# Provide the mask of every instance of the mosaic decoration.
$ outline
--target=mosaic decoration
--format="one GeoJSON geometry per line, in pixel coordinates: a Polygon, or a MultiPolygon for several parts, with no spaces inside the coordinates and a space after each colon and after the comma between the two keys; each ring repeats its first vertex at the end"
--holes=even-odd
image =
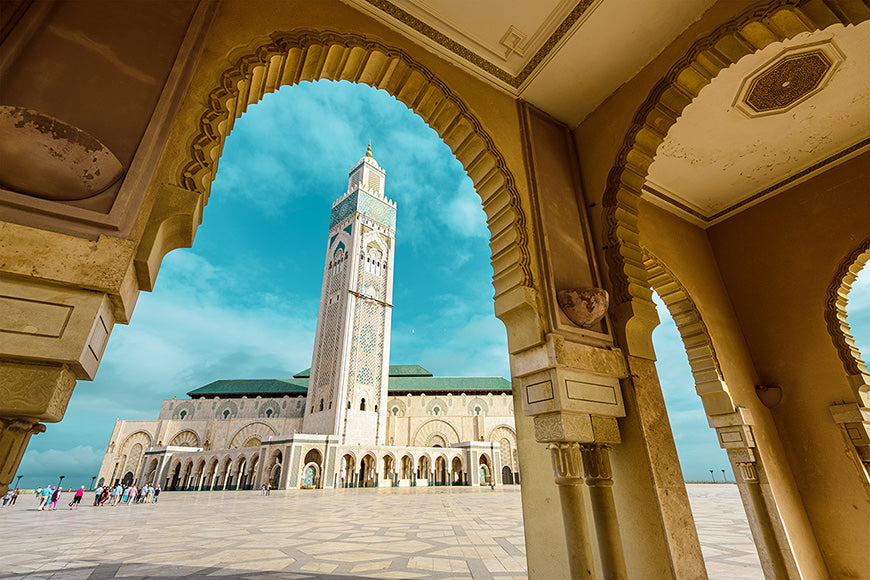
{"type": "Polygon", "coordinates": [[[821,49],[796,55],[785,57],[761,75],[754,79],[747,92],[743,102],[756,112],[770,112],[779,109],[786,109],[801,100],[816,89],[833,63],[821,49]]]}
{"type": "Polygon", "coordinates": [[[330,224],[330,229],[341,223],[356,212],[371,218],[392,230],[395,230],[396,220],[396,208],[386,202],[364,192],[357,190],[350,194],[332,209],[330,224]]]}

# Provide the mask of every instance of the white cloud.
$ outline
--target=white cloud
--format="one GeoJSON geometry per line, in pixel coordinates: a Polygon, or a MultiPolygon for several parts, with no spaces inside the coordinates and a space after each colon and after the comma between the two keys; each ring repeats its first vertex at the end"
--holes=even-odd
{"type": "Polygon", "coordinates": [[[57,484],[59,474],[67,475],[62,486],[66,487],[77,487],[81,485],[89,486],[91,482],[85,474],[90,473],[89,469],[93,470],[94,466],[99,467],[103,457],[103,449],[98,450],[91,446],[81,445],[66,449],[48,449],[44,451],[28,450],[21,462],[18,473],[27,475],[30,485],[41,485],[57,484]]]}

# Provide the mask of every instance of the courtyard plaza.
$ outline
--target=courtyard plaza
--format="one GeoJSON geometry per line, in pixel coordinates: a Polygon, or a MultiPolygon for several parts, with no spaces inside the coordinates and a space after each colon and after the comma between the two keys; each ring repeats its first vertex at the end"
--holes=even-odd
{"type": "MultiPolygon", "coordinates": [[[[89,492],[78,512],[65,509],[71,495],[64,494],[57,512],[38,512],[33,496],[23,495],[15,507],[0,510],[0,525],[8,540],[0,545],[0,578],[55,578],[66,579],[214,577],[264,579],[450,578],[481,579],[527,579],[519,487],[509,486],[494,489],[461,487],[294,490],[273,491],[269,497],[257,491],[162,493],[158,503],[92,508],[93,494],[89,492]]],[[[763,579],[736,485],[687,485],[710,578],[724,580],[763,579]]]]}

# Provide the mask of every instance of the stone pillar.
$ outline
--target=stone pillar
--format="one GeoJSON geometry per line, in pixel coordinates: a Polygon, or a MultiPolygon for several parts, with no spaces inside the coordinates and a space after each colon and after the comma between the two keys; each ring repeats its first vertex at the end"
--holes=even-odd
{"type": "Polygon", "coordinates": [[[4,362],[0,364],[0,493],[5,493],[13,479],[31,436],[44,431],[46,427],[41,422],[58,422],[62,417],[75,383],[75,377],[68,367],[4,362]]]}
{"type": "Polygon", "coordinates": [[[726,450],[732,466],[765,577],[773,579],[802,578],[801,573],[776,501],[767,478],[753,430],[754,420],[748,409],[738,406],[734,412],[708,416],[708,423],[715,428],[721,447],[726,450]]]}
{"type": "Polygon", "coordinates": [[[580,446],[586,483],[588,487],[601,559],[602,577],[608,580],[624,580],[628,578],[612,489],[613,483],[607,445],[588,444],[580,446]]]}
{"type": "Polygon", "coordinates": [[[761,490],[756,463],[755,461],[740,461],[735,463],[735,473],[738,477],[751,512],[750,518],[754,520],[752,528],[765,576],[772,579],[782,579],[794,577],[787,570],[781,549],[778,544],[772,521],[761,490]]]}
{"type": "Polygon", "coordinates": [[[566,539],[568,547],[569,567],[572,580],[594,578],[594,567],[590,540],[588,532],[583,493],[583,477],[580,445],[576,443],[562,442],[548,445],[551,455],[555,482],[558,486],[566,539]]]}
{"type": "Polygon", "coordinates": [[[0,390],[0,426],[0,488],[4,493],[14,476],[31,435],[45,430],[44,422],[57,422],[62,419],[77,379],[91,380],[96,372],[115,319],[108,294],[20,278],[0,276],[0,361],[0,390]]]}
{"type": "Polygon", "coordinates": [[[524,413],[534,419],[534,438],[540,443],[548,444],[553,462],[554,481],[558,485],[572,580],[596,577],[591,553],[593,543],[597,544],[604,578],[626,579],[624,559],[614,501],[610,489],[612,478],[604,445],[618,444],[621,440],[617,418],[625,415],[619,378],[625,376],[626,368],[621,352],[615,349],[607,350],[567,341],[559,335],[549,335],[544,345],[514,355],[513,366],[514,376],[519,383],[524,413]],[[589,463],[590,500],[594,510],[597,541],[589,537],[584,505],[583,478],[583,460],[589,463]]]}

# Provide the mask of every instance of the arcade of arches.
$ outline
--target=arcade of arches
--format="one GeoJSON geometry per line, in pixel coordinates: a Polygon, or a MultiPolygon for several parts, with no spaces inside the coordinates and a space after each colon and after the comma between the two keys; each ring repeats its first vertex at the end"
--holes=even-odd
{"type": "MultiPolygon", "coordinates": [[[[495,313],[507,328],[530,578],[706,578],[704,566],[656,374],[651,334],[658,321],[650,296],[654,287],[677,321],[709,423],[730,458],[766,578],[867,578],[866,539],[870,534],[870,375],[851,338],[846,317],[851,285],[870,253],[870,3],[866,0],[665,0],[627,5],[623,0],[457,4],[439,0],[322,0],[160,0],[144,3],[9,0],[0,17],[0,333],[0,491],[12,481],[29,438],[62,418],[76,381],[93,379],[115,323],[128,324],[140,291],[152,291],[164,254],[192,243],[224,143],[237,117],[269,91],[305,80],[349,80],[385,90],[421,116],[456,154],[480,195],[491,237],[495,313]]],[[[248,486],[268,477],[280,480],[287,455],[245,446],[253,432],[227,456],[175,457],[165,470],[175,485],[248,486]]],[[[347,457],[346,469],[364,483],[387,471],[413,476],[421,469],[452,479],[456,459],[446,447],[443,454],[347,457]]],[[[153,470],[145,438],[120,441],[125,465],[133,461],[153,470]]],[[[316,456],[300,448],[305,483],[323,481],[316,456]]],[[[476,473],[491,473],[493,465],[479,461],[476,473]]]]}

